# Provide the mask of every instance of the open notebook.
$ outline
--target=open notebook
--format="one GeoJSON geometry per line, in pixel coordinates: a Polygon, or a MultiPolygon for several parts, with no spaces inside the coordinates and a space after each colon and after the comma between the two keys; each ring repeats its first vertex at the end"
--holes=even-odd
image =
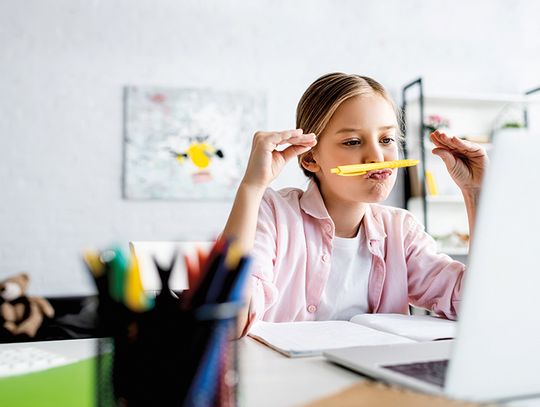
{"type": "Polygon", "coordinates": [[[290,357],[313,356],[321,355],[323,351],[342,347],[382,345],[450,339],[455,336],[456,322],[429,316],[392,314],[361,314],[354,317],[349,321],[314,321],[277,323],[258,321],[250,330],[249,335],[281,353],[290,357]]]}

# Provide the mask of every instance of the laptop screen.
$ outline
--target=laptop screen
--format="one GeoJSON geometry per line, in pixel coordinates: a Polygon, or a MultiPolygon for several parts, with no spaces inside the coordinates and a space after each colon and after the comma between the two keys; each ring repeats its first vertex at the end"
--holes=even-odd
{"type": "Polygon", "coordinates": [[[466,272],[460,307],[457,338],[449,368],[446,385],[448,394],[460,398],[498,399],[521,395],[540,393],[539,367],[540,363],[540,336],[538,290],[540,286],[540,269],[538,259],[540,252],[540,209],[540,181],[538,175],[538,155],[540,151],[540,134],[528,135],[524,134],[498,135],[494,141],[493,150],[481,193],[472,242],[469,266],[466,272]]]}

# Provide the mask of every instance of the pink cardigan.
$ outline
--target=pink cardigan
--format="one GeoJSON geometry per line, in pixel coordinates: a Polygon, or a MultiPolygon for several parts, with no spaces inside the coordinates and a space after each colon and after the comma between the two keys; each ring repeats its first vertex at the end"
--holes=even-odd
{"type": "MultiPolygon", "coordinates": [[[[318,188],[313,181],[305,192],[295,188],[288,188],[278,191],[267,189],[260,207],[255,243],[253,251],[252,278],[253,283],[247,331],[253,322],[258,319],[277,322],[313,320],[331,268],[332,248],[334,225],[326,209],[318,188]]],[[[410,304],[431,310],[450,319],[456,319],[465,266],[444,254],[437,253],[436,243],[407,210],[374,204],[368,204],[363,220],[364,228],[372,257],[368,294],[369,312],[408,314],[410,304]]]]}

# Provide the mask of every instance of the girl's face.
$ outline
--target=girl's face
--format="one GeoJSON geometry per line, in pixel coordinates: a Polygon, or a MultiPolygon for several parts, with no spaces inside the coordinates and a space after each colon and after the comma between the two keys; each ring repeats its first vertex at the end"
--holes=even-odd
{"type": "Polygon", "coordinates": [[[340,105],[330,120],[323,133],[319,135],[318,143],[312,153],[314,162],[309,163],[308,169],[315,173],[320,183],[321,191],[326,202],[356,203],[360,202],[371,203],[383,201],[387,198],[395,183],[397,174],[397,169],[389,169],[358,176],[340,176],[331,173],[330,169],[341,165],[373,163],[398,159],[398,125],[395,113],[390,103],[380,95],[375,94],[368,96],[358,96],[348,99],[340,105]]]}

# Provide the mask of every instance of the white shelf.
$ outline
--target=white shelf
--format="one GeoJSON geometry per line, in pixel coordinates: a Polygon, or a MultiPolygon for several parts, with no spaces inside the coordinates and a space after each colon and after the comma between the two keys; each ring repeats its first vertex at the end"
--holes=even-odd
{"type": "MultiPolygon", "coordinates": [[[[437,195],[435,196],[427,196],[426,199],[428,203],[452,204],[464,204],[464,200],[463,196],[459,195],[454,196],[452,195],[437,195]]],[[[414,203],[419,203],[422,201],[422,197],[411,197],[409,200],[409,206],[414,203]]]]}
{"type": "Polygon", "coordinates": [[[458,247],[453,247],[455,248],[449,247],[442,247],[440,250],[441,252],[446,254],[450,256],[467,256],[469,251],[469,249],[468,248],[458,247]]]}
{"type": "MultiPolygon", "coordinates": [[[[521,94],[513,94],[479,93],[424,93],[424,103],[464,103],[511,104],[535,104],[540,103],[540,97],[536,95],[528,96],[521,94]]],[[[418,103],[419,99],[419,96],[415,96],[408,100],[408,103],[418,103]]]]}
{"type": "Polygon", "coordinates": [[[445,253],[449,255],[450,256],[467,256],[469,253],[469,249],[468,247],[458,246],[460,247],[443,246],[439,245],[439,249],[441,253],[445,253]]]}
{"type": "Polygon", "coordinates": [[[457,203],[464,204],[464,200],[463,196],[459,195],[454,196],[452,195],[437,195],[435,196],[427,196],[426,198],[429,203],[457,203]]]}
{"type": "MultiPolygon", "coordinates": [[[[463,200],[458,196],[439,196],[430,198],[436,200],[436,202],[428,201],[427,207],[428,223],[428,233],[433,236],[437,243],[439,251],[451,255],[467,255],[467,245],[459,239],[458,234],[467,234],[469,229],[467,215],[463,200]]],[[[408,203],[408,209],[420,223],[423,223],[423,215],[422,201],[421,197],[412,197],[408,203]]]]}
{"type": "MultiPolygon", "coordinates": [[[[437,238],[438,250],[451,256],[468,256],[469,249],[459,235],[468,233],[469,228],[466,208],[463,196],[449,175],[442,161],[432,156],[429,151],[433,146],[426,134],[419,133],[422,123],[432,115],[438,115],[448,119],[450,127],[446,134],[457,136],[483,137],[487,142],[495,134],[523,131],[522,129],[499,129],[504,123],[513,122],[523,123],[523,112],[526,108],[530,115],[537,114],[540,103],[540,94],[526,95],[522,93],[482,93],[460,92],[434,92],[424,86],[423,101],[423,113],[424,117],[420,117],[420,102],[418,89],[406,96],[407,108],[406,113],[409,130],[407,136],[408,151],[411,157],[419,158],[422,146],[427,152],[425,156],[424,169],[431,171],[440,195],[434,196],[426,196],[425,208],[421,196],[411,197],[407,203],[407,207],[419,222],[427,221],[427,232],[437,238]]],[[[417,168],[418,179],[413,183],[416,191],[418,183],[426,181],[417,168]]],[[[491,143],[477,143],[487,150],[493,149],[491,143]]]]}

